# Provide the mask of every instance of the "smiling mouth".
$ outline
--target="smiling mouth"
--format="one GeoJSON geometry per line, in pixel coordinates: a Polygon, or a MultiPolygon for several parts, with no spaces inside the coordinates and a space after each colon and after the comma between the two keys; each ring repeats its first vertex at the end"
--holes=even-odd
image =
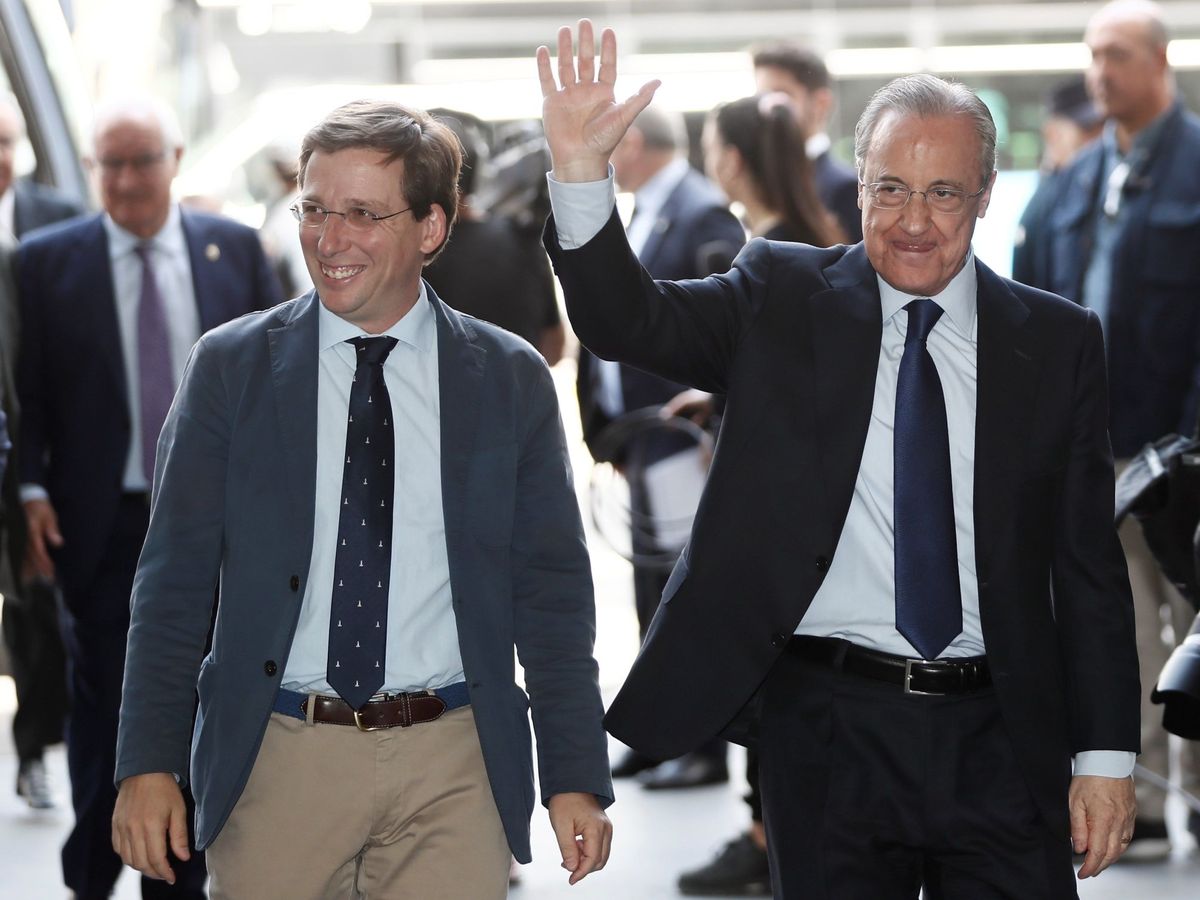
{"type": "Polygon", "coordinates": [[[344,280],[350,278],[364,270],[366,266],[340,266],[336,267],[328,266],[322,264],[320,268],[323,275],[327,278],[334,280],[344,280]]]}

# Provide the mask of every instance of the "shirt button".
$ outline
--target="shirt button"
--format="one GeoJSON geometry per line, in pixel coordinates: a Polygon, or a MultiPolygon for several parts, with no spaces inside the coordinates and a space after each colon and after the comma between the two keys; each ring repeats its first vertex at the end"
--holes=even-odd
{"type": "Polygon", "coordinates": [[[782,648],[787,644],[789,637],[787,634],[781,631],[774,634],[771,639],[771,645],[777,648],[782,648]]]}
{"type": "Polygon", "coordinates": [[[290,587],[293,592],[298,592],[300,585],[300,579],[298,575],[292,575],[290,579],[290,587]]]}
{"type": "Polygon", "coordinates": [[[830,568],[830,561],[825,555],[820,555],[816,557],[815,564],[818,571],[824,573],[830,568]]]}
{"type": "Polygon", "coordinates": [[[278,670],[277,663],[273,660],[267,660],[264,664],[263,668],[266,675],[269,676],[274,676],[278,670]]]}

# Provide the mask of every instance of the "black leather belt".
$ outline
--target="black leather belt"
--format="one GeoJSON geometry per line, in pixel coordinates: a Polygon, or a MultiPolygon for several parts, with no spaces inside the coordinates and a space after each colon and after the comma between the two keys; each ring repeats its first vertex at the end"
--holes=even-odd
{"type": "Polygon", "coordinates": [[[969,693],[989,687],[993,683],[986,657],[972,657],[929,661],[913,659],[864,648],[843,640],[806,636],[795,636],[788,643],[787,651],[808,661],[826,665],[838,671],[900,686],[905,694],[926,695],[951,695],[969,693]]]}

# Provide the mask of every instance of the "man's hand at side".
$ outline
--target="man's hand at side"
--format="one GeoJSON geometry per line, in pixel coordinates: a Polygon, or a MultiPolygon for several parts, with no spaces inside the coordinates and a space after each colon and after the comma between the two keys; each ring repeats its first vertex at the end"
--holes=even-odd
{"type": "Polygon", "coordinates": [[[121,783],[115,807],[112,825],[113,848],[126,864],[148,876],[175,884],[175,875],[167,859],[167,846],[181,860],[189,860],[188,831],[184,799],[174,776],[168,773],[147,773],[126,778],[121,783]]]}
{"type": "Polygon", "coordinates": [[[28,544],[25,563],[27,569],[33,569],[28,575],[37,575],[53,581],[55,574],[55,567],[49,553],[50,548],[60,548],[63,543],[55,510],[47,499],[31,499],[23,503],[28,533],[28,544]]]}
{"type": "Polygon", "coordinates": [[[572,873],[568,882],[573,885],[584,878],[589,873],[603,868],[609,858],[613,826],[593,794],[587,793],[560,793],[552,796],[549,801],[549,817],[562,854],[562,867],[572,873]]]}
{"type": "Polygon", "coordinates": [[[1136,807],[1132,777],[1112,778],[1100,776],[1075,776],[1070,784],[1069,805],[1072,843],[1076,853],[1086,853],[1085,861],[1077,873],[1080,879],[1095,876],[1120,857],[1129,844],[1133,831],[1136,807]]]}

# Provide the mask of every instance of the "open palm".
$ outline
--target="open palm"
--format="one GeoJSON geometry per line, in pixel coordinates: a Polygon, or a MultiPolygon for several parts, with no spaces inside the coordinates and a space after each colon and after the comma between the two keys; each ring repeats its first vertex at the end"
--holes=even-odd
{"type": "Polygon", "coordinates": [[[561,181],[592,181],[606,177],[609,156],[635,118],[650,102],[660,82],[650,81],[631,97],[620,103],[615,101],[614,88],[617,71],[615,33],[607,28],[601,33],[600,70],[596,71],[593,27],[589,19],[579,21],[579,44],[578,57],[573,53],[571,28],[565,26],[559,30],[557,38],[557,58],[558,80],[554,78],[549,49],[544,45],[537,52],[538,71],[543,97],[543,126],[553,161],[555,178],[561,181]]]}

